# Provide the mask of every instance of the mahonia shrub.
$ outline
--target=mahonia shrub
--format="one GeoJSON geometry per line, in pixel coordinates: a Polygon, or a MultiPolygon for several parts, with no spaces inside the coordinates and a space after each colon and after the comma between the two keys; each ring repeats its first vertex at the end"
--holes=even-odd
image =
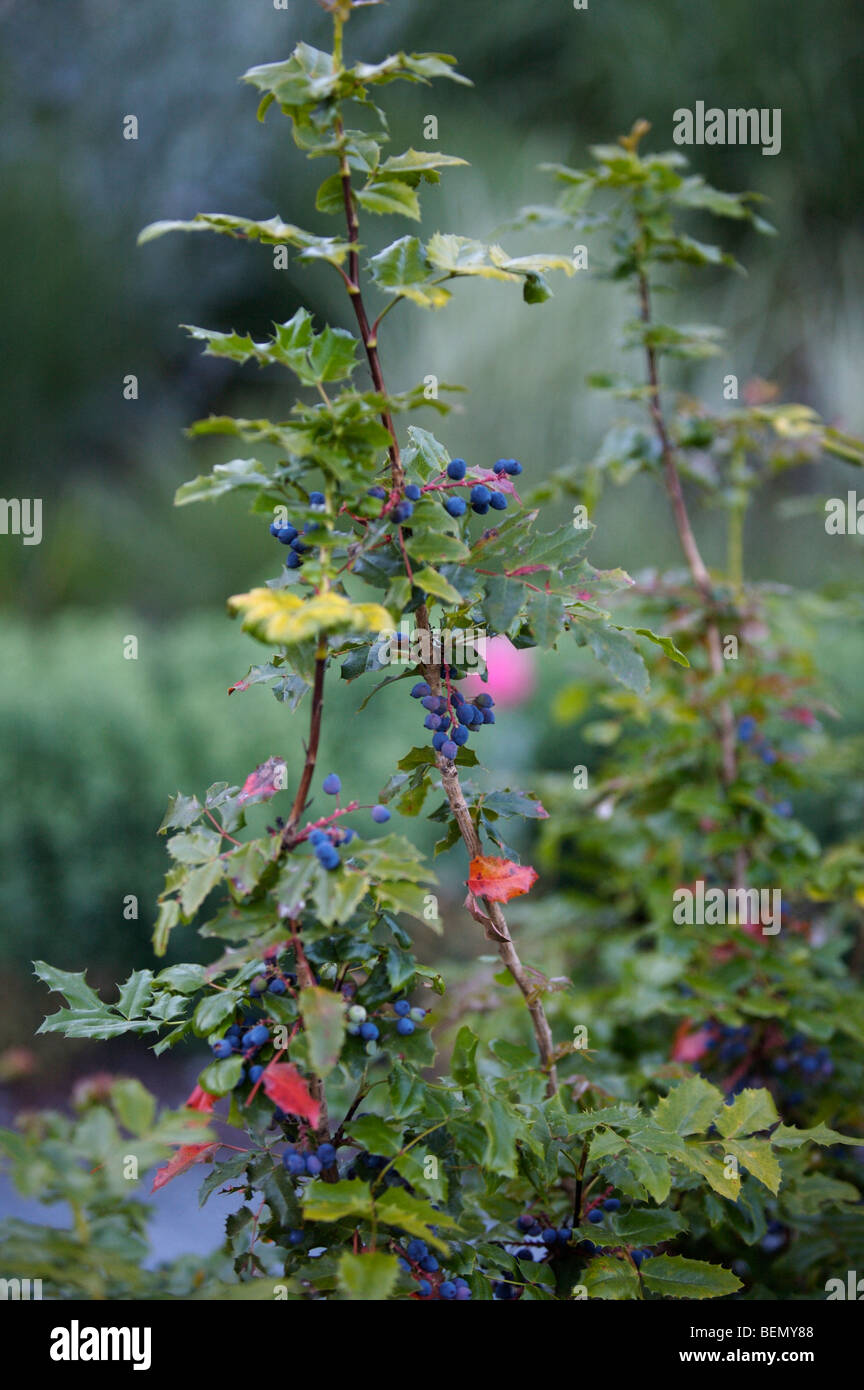
{"type": "MultiPolygon", "coordinates": [[[[281,111],[301,152],[330,164],[315,204],[335,225],[327,236],[284,221],[214,213],[148,227],[144,243],[172,230],[205,231],[266,245],[338,277],[356,327],[318,325],[303,307],[262,343],[236,333],[190,328],[210,356],[287,369],[302,390],[285,421],[208,417],[192,434],[226,436],[258,449],[180,487],[179,505],[246,491],[279,571],[267,584],[229,598],[229,610],[268,655],[231,689],[236,700],[260,683],[308,721],[300,784],[287,788],[284,759],[269,750],[241,787],[223,783],[174,795],[161,826],[171,861],[153,935],[157,957],[192,922],[214,949],[211,964],[136,970],[108,1004],[77,974],[36,963],[37,974],[67,1001],[42,1027],[81,1039],[154,1034],[157,1055],[191,1039],[208,1059],[184,1107],[157,1120],[152,1099],[140,1084],[109,1080],[79,1100],[75,1118],[37,1116],[4,1140],[20,1183],[40,1163],[48,1199],[71,1201],[76,1224],[55,1236],[16,1222],[18,1268],[36,1273],[47,1241],[51,1289],[61,1296],[251,1296],[308,1299],[532,1300],[705,1298],[749,1292],[726,1260],[783,1190],[815,1212],[838,1188],[811,1175],[813,1145],[850,1143],[821,1123],[803,1131],[781,1120],[776,1093],[752,1067],[732,1097],[721,1076],[649,1055],[624,1061],[616,1027],[657,1034],[686,1015],[688,1031],[737,1024],[744,1010],[765,1021],[778,958],[754,939],[747,954],[730,938],[715,987],[705,938],[672,932],[657,876],[611,837],[597,858],[596,916],[637,972],[664,931],[673,937],[679,978],[692,977],[692,997],[668,1003],[669,970],[633,1001],[610,990],[596,1056],[573,1032],[584,1016],[587,987],[521,959],[503,904],[532,902],[536,871],[508,847],[520,819],[546,825],[540,851],[551,866],[563,845],[561,896],[566,894],[574,810],[565,807],[556,830],[535,790],[492,786],[478,772],[483,746],[498,735],[492,694],[464,694],[464,633],[505,636],[517,647],[556,649],[573,639],[644,702],[623,707],[639,725],[659,702],[716,703],[722,738],[679,755],[671,732],[665,785],[646,787],[658,764],[637,761],[636,788],[666,815],[688,816],[675,774],[711,780],[713,828],[673,839],[662,823],[648,829],[683,865],[700,859],[700,833],[727,856],[737,835],[751,853],[791,823],[761,801],[757,781],[712,775],[729,750],[730,699],[714,661],[720,595],[701,571],[685,625],[658,635],[642,613],[629,625],[611,605],[634,584],[623,570],[599,572],[585,556],[591,525],[546,531],[520,496],[522,464],[509,456],[470,465],[410,419],[417,410],[448,408],[422,385],[391,389],[378,351],[383,322],[394,308],[443,311],[460,278],[494,281],[538,305],[550,296],[548,276],[577,269],[569,255],[518,255],[458,234],[406,235],[373,253],[359,236],[378,213],[420,220],[420,191],[465,161],[430,149],[389,155],[378,90],[395,82],[466,81],[449,55],[395,53],[377,62],[346,61],[343,40],[352,0],[326,0],[334,22],[331,53],[299,44],[287,61],[254,68],[244,78],[260,95],[259,118],[281,111]],[[426,811],[443,830],[438,848],[463,855],[471,929],[501,963],[492,1007],[457,1029],[444,1068],[437,1069],[432,1030],[444,981],[413,955],[410,920],[437,921],[434,875],[410,840],[385,828],[393,807],[408,818],[426,811]],[[359,683],[364,703],[394,681],[417,708],[418,743],[381,772],[379,802],[362,806],[352,797],[350,755],[338,770],[317,766],[327,678],[359,683]],[[202,1163],[201,1201],[235,1193],[224,1248],[208,1261],[181,1261],[150,1274],[137,1269],[144,1204],[126,1197],[117,1166],[133,1155],[144,1168],[165,1152],[153,1188],[202,1163]],[[280,812],[262,835],[244,837],[247,808],[266,802],[280,812]],[[643,650],[663,673],[649,697],[643,650]],[[653,883],[661,926],[643,919],[653,883]],[[81,1160],[71,1174],[56,1146],[81,1160]]],[[[641,162],[632,136],[590,175],[570,174],[556,225],[569,225],[596,187],[632,194],[638,230],[619,271],[641,277],[649,260],[712,258],[671,228],[667,202],[677,184],[679,203],[749,214],[748,204],[679,178],[670,159],[641,162]]],[[[637,332],[655,371],[647,399],[655,423],[662,418],[656,370],[658,348],[690,341],[643,318],[637,332]]],[[[540,954],[567,954],[572,937],[530,937],[540,954]]],[[[659,448],[677,507],[672,443],[659,448]]],[[[541,912],[561,924],[557,896],[541,912]]],[[[591,951],[615,949],[595,933],[591,951]]],[[[768,696],[752,694],[754,718],[768,696]]]]}

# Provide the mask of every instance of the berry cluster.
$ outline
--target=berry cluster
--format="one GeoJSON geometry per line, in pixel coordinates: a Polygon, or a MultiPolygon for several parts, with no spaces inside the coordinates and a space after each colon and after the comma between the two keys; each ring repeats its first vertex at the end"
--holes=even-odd
{"type": "MultiPolygon", "coordinates": [[[[316,521],[309,521],[304,525],[302,533],[289,523],[271,523],[269,527],[270,534],[284,545],[290,547],[290,553],[286,559],[286,567],[290,569],[300,568],[303,558],[310,548],[301,537],[309,535],[319,529],[320,523],[316,521]]],[[[323,508],[326,502],[324,494],[319,491],[314,491],[309,494],[309,505],[316,510],[323,508]]]]}
{"type": "Polygon", "coordinates": [[[749,1088],[768,1088],[773,1092],[780,1108],[800,1106],[805,1100],[805,1090],[824,1083],[833,1075],[834,1066],[829,1049],[823,1046],[815,1047],[799,1032],[787,1039],[776,1025],[723,1025],[713,1020],[704,1026],[707,1044],[699,1069],[707,1073],[726,1072],[719,1080],[730,1098],[749,1088]]]}
{"type": "MultiPolygon", "coordinates": [[[[341,862],[338,847],[349,844],[356,834],[350,826],[331,824],[316,824],[308,831],[307,838],[321,866],[329,872],[338,868],[341,862]]],[[[331,772],[323,780],[322,789],[327,795],[338,796],[341,790],[341,780],[337,773],[331,772]]],[[[379,824],[387,822],[392,815],[385,805],[377,804],[371,808],[372,820],[379,824]]]]}
{"type": "Polygon", "coordinates": [[[466,1279],[459,1277],[450,1280],[442,1276],[437,1258],[429,1252],[426,1242],[418,1238],[412,1238],[399,1256],[399,1266],[418,1281],[417,1295],[422,1298],[437,1298],[447,1300],[464,1301],[471,1298],[471,1291],[466,1279]]]}
{"type": "MultiPolygon", "coordinates": [[[[346,1031],[353,1036],[358,1036],[365,1041],[377,1041],[380,1037],[380,1027],[368,1017],[366,1008],[359,1004],[351,1004],[347,1011],[349,1022],[346,1031]]],[[[426,1018],[426,1009],[411,1006],[409,1000],[399,999],[394,1002],[393,1010],[396,1017],[395,1028],[397,1034],[403,1037],[409,1036],[415,1032],[416,1026],[426,1018]]]]}
{"type": "Polygon", "coordinates": [[[315,1148],[311,1148],[301,1151],[294,1145],[288,1145],[283,1153],[282,1160],[286,1172],[293,1177],[309,1176],[316,1177],[325,1169],[333,1167],[337,1160],[337,1150],[331,1143],[326,1142],[315,1148]]]}
{"type": "Polygon", "coordinates": [[[457,487],[469,488],[468,499],[455,495],[447,497],[444,502],[445,509],[452,518],[460,518],[466,514],[469,505],[477,515],[486,515],[490,509],[501,511],[507,509],[508,501],[504,492],[494,485],[503,475],[516,476],[522,473],[522,465],[515,459],[498,459],[491,470],[474,470],[468,478],[468,466],[463,458],[453,458],[445,471],[422,486],[415,483],[406,484],[401,495],[392,493],[382,486],[373,486],[366,491],[368,496],[386,502],[386,516],[397,525],[402,525],[411,520],[415,504],[423,495],[441,491],[450,491],[457,487]]]}
{"type": "MultiPolygon", "coordinates": [[[[216,1060],[225,1060],[236,1054],[241,1054],[248,1065],[270,1041],[270,1032],[266,1025],[248,1016],[242,1023],[235,1023],[229,1027],[223,1037],[210,1044],[216,1060]]],[[[247,1081],[253,1084],[259,1079],[264,1069],[263,1065],[256,1063],[244,1067],[235,1085],[237,1087],[244,1085],[247,1081]]]]}
{"type": "Polygon", "coordinates": [[[471,731],[476,731],[484,725],[495,723],[494,701],[491,695],[483,692],[470,701],[451,685],[451,680],[460,678],[452,667],[441,667],[441,675],[446,684],[446,694],[433,695],[430,685],[425,680],[415,683],[410,692],[411,697],[418,700],[427,712],[424,721],[424,727],[432,732],[432,747],[446,758],[455,759],[461,746],[467,744],[471,731]]]}

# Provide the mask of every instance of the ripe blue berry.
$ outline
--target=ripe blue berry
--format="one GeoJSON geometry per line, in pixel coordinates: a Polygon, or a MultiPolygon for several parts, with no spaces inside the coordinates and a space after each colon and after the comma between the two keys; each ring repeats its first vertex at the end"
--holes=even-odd
{"type": "Polygon", "coordinates": [[[467,505],[464,499],[460,497],[447,498],[444,505],[446,510],[451,517],[456,518],[462,517],[465,513],[467,509],[467,505]]]}
{"type": "Polygon", "coordinates": [[[418,1288],[417,1290],[420,1297],[429,1297],[431,1293],[431,1284],[426,1280],[421,1280],[418,1284],[418,1288]]]}
{"type": "Polygon", "coordinates": [[[280,978],[275,978],[269,981],[268,988],[269,992],[275,995],[280,995],[285,993],[287,988],[286,982],[280,978]]]}
{"type": "Polygon", "coordinates": [[[256,1047],[262,1046],[269,1041],[269,1032],[266,1026],[259,1024],[252,1028],[244,1037],[244,1044],[256,1047]]]}
{"type": "Polygon", "coordinates": [[[253,1084],[257,1082],[264,1071],[264,1065],[256,1064],[249,1068],[249,1072],[248,1073],[250,1082],[253,1084]]]}
{"type": "Polygon", "coordinates": [[[500,473],[506,471],[506,465],[510,461],[504,458],[499,458],[493,465],[493,471],[496,473],[500,473]]]}
{"type": "Polygon", "coordinates": [[[339,777],[336,773],[330,773],[325,778],[322,784],[322,790],[329,795],[335,795],[339,793],[341,789],[341,781],[339,777]]]}
{"type": "Polygon", "coordinates": [[[424,727],[429,730],[434,732],[440,729],[442,722],[442,716],[432,713],[426,715],[424,722],[424,727]]]}
{"type": "Polygon", "coordinates": [[[439,1287],[439,1297],[449,1300],[456,1298],[457,1290],[455,1284],[449,1280],[444,1280],[439,1287]]]}
{"type": "Polygon", "coordinates": [[[302,1244],[305,1237],[302,1229],[296,1228],[289,1231],[288,1236],[289,1244],[294,1246],[302,1244]]]}
{"type": "Polygon", "coordinates": [[[312,491],[309,495],[309,505],[314,506],[325,504],[325,497],[323,493],[319,491],[312,491]]]}
{"type": "Polygon", "coordinates": [[[302,563],[300,556],[296,552],[292,550],[286,558],[285,564],[288,569],[295,569],[300,567],[302,563]]]}
{"type": "Polygon", "coordinates": [[[305,1159],[305,1166],[307,1174],[311,1176],[317,1176],[322,1171],[323,1165],[319,1157],[313,1154],[308,1154],[305,1159]]]}
{"type": "Polygon", "coordinates": [[[494,706],[495,702],[490,693],[482,692],[476,696],[474,700],[475,705],[481,708],[490,708],[494,706]]]}
{"type": "Polygon", "coordinates": [[[554,1228],[548,1228],[543,1230],[541,1238],[544,1244],[550,1247],[556,1243],[557,1239],[557,1230],[554,1228]]]}
{"type": "Polygon", "coordinates": [[[448,738],[442,743],[440,751],[445,758],[453,760],[457,757],[459,751],[458,746],[452,739],[448,738]]]}
{"type": "Polygon", "coordinates": [[[415,1030],[415,1023],[409,1018],[398,1018],[396,1026],[396,1030],[400,1035],[405,1036],[412,1034],[415,1030]]]}
{"type": "Polygon", "coordinates": [[[476,508],[477,504],[488,506],[491,495],[491,491],[482,484],[475,484],[471,489],[469,496],[472,506],[476,508]]]}
{"type": "Polygon", "coordinates": [[[447,466],[447,475],[451,480],[460,481],[465,477],[467,465],[464,459],[460,458],[453,458],[447,466]]]}
{"type": "Polygon", "coordinates": [[[522,473],[522,465],[516,459],[510,459],[505,462],[504,471],[509,475],[516,476],[522,473]]]}
{"type": "Polygon", "coordinates": [[[292,1176],[298,1176],[303,1175],[306,1171],[306,1160],[301,1154],[286,1151],[283,1157],[283,1165],[286,1171],[292,1176]]]}
{"type": "Polygon", "coordinates": [[[308,840],[314,846],[330,842],[325,831],[319,827],[314,827],[309,833],[308,840]]]}
{"type": "Polygon", "coordinates": [[[427,1273],[434,1273],[438,1271],[439,1267],[439,1263],[436,1257],[430,1254],[427,1254],[419,1260],[420,1268],[427,1273]]]}
{"type": "Polygon", "coordinates": [[[283,544],[287,546],[298,536],[297,529],[290,525],[284,525],[279,528],[277,532],[278,540],[283,544]]]}
{"type": "Polygon", "coordinates": [[[232,1055],[233,1050],[232,1041],[225,1039],[213,1044],[212,1050],[216,1058],[221,1060],[226,1059],[232,1055]]]}
{"type": "Polygon", "coordinates": [[[422,697],[421,698],[421,706],[431,712],[438,712],[438,706],[439,698],[431,693],[422,697]]]}
{"type": "Polygon", "coordinates": [[[608,1212],[615,1212],[619,1210],[621,1206],[621,1203],[619,1199],[612,1197],[603,1201],[603,1209],[608,1212]]]}
{"type": "Polygon", "coordinates": [[[408,1000],[402,999],[395,1001],[393,1005],[394,1011],[399,1017],[406,1017],[410,1012],[411,1006],[408,1000]]]}
{"type": "Polygon", "coordinates": [[[420,499],[421,495],[421,490],[419,486],[415,484],[408,484],[405,488],[405,496],[412,501],[416,501],[420,499]]]}
{"type": "Polygon", "coordinates": [[[390,511],[389,515],[391,519],[399,525],[409,520],[413,512],[413,504],[409,501],[405,500],[397,503],[390,511]]]}
{"type": "Polygon", "coordinates": [[[595,1209],[588,1214],[588,1220],[594,1224],[600,1224],[604,1220],[602,1211],[595,1209]]]}
{"type": "Polygon", "coordinates": [[[411,697],[417,699],[423,699],[431,694],[431,688],[426,681],[418,681],[412,688],[410,692],[411,697]]]}
{"type": "Polygon", "coordinates": [[[469,1286],[463,1281],[462,1285],[457,1283],[456,1294],[455,1296],[457,1301],[464,1301],[472,1299],[472,1294],[469,1286]]]}
{"type": "Polygon", "coordinates": [[[570,1227],[562,1227],[557,1229],[557,1239],[559,1243],[566,1244],[570,1241],[572,1232],[570,1227]]]}
{"type": "Polygon", "coordinates": [[[496,718],[493,710],[489,709],[483,709],[482,713],[483,723],[486,724],[495,724],[496,718]]]}
{"type": "Polygon", "coordinates": [[[453,742],[462,747],[468,740],[470,735],[467,727],[460,723],[453,729],[451,737],[453,742]]]}
{"type": "Polygon", "coordinates": [[[641,1266],[646,1253],[640,1249],[631,1250],[631,1257],[637,1268],[641,1266]]]}
{"type": "Polygon", "coordinates": [[[376,498],[383,500],[387,498],[388,494],[384,488],[375,486],[367,490],[367,495],[376,498]]]}
{"type": "Polygon", "coordinates": [[[381,804],[377,804],[371,808],[372,819],[377,823],[386,823],[391,817],[391,813],[387,807],[381,804]]]}
{"type": "Polygon", "coordinates": [[[376,1024],[370,1021],[366,1021],[360,1027],[360,1035],[364,1040],[371,1041],[376,1041],[379,1037],[379,1030],[376,1024]]]}
{"type": "Polygon", "coordinates": [[[447,735],[442,731],[438,731],[433,735],[432,742],[432,746],[435,751],[440,751],[445,741],[447,741],[447,735]]]}
{"type": "Polygon", "coordinates": [[[742,741],[747,742],[752,738],[756,728],[756,722],[754,718],[748,715],[741,718],[738,723],[737,730],[738,736],[742,741]]]}
{"type": "Polygon", "coordinates": [[[329,1166],[336,1160],[337,1154],[336,1148],[330,1142],[326,1142],[318,1146],[317,1155],[323,1166],[329,1166]]]}
{"type": "Polygon", "coordinates": [[[522,1232],[529,1232],[535,1223],[535,1218],[528,1213],[522,1213],[517,1219],[516,1225],[522,1232]]]}
{"type": "Polygon", "coordinates": [[[409,1258],[414,1261],[418,1261],[427,1255],[428,1251],[428,1247],[422,1239],[416,1238],[410,1240],[406,1248],[406,1252],[409,1258]]]}
{"type": "Polygon", "coordinates": [[[506,509],[508,504],[506,495],[496,490],[491,492],[489,500],[489,505],[496,510],[502,510],[506,509]]]}

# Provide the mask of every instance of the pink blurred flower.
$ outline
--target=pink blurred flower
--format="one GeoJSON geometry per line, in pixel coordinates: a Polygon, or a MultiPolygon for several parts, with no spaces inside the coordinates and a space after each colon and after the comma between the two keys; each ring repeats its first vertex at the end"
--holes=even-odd
{"type": "Polygon", "coordinates": [[[472,697],[486,690],[503,707],[523,705],[533,694],[536,684],[535,664],[532,651],[525,649],[517,650],[506,636],[498,636],[488,640],[486,654],[489,681],[484,683],[478,675],[469,676],[464,687],[466,695],[472,697]]]}

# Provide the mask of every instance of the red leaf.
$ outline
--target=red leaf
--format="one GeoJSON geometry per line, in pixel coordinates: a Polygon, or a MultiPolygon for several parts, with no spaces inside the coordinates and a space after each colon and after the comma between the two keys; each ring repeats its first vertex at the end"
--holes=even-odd
{"type": "Polygon", "coordinates": [[[178,1175],[186,1171],[192,1166],[211,1157],[220,1146],[219,1141],[212,1141],[207,1143],[182,1145],[172,1160],[166,1165],[157,1170],[154,1179],[151,1193],[161,1188],[178,1175]]]}
{"type": "Polygon", "coordinates": [[[311,1095],[305,1081],[293,1065],[285,1063],[270,1064],[262,1078],[263,1087],[268,1097],[282,1110],[307,1120],[313,1127],[317,1126],[321,1108],[320,1102],[311,1095]]]}
{"type": "Polygon", "coordinates": [[[216,1103],[217,1097],[206,1092],[197,1083],[185,1104],[186,1108],[207,1112],[211,1111],[216,1103]]]}
{"type": "Polygon", "coordinates": [[[677,1030],[670,1055],[672,1060],[683,1062],[695,1062],[701,1059],[712,1043],[714,1036],[713,1030],[706,1026],[693,1032],[689,1031],[690,1025],[689,1020],[685,1019],[677,1030]]]}
{"type": "Polygon", "coordinates": [[[536,871],[529,865],[519,865],[508,859],[492,856],[479,856],[471,861],[468,886],[472,893],[493,901],[508,901],[513,897],[527,893],[538,878],[536,871]]]}
{"type": "Polygon", "coordinates": [[[285,781],[284,775],[286,766],[284,758],[273,756],[259,766],[247,777],[238,799],[238,804],[260,802],[271,799],[278,791],[284,789],[285,781]]]}

